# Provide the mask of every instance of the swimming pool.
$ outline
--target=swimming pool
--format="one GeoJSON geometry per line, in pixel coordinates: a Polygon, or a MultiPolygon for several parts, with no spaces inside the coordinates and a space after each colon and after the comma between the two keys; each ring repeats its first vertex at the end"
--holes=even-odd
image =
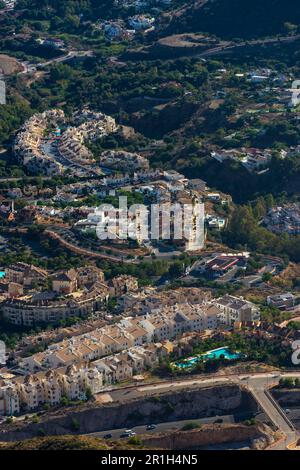
{"type": "Polygon", "coordinates": [[[199,355],[194,357],[188,358],[182,362],[174,363],[175,367],[183,369],[192,367],[201,361],[216,359],[220,359],[222,357],[227,360],[236,360],[240,358],[241,354],[237,352],[231,352],[228,347],[220,347],[222,348],[215,349],[199,355]]]}
{"type": "Polygon", "coordinates": [[[222,356],[224,356],[225,359],[232,360],[237,359],[241,356],[240,353],[236,352],[231,352],[229,348],[227,347],[222,347],[208,352],[202,355],[201,356],[205,358],[212,359],[218,359],[222,356]]]}
{"type": "Polygon", "coordinates": [[[4,271],[0,271],[0,279],[4,277],[5,277],[5,272],[4,271]]]}

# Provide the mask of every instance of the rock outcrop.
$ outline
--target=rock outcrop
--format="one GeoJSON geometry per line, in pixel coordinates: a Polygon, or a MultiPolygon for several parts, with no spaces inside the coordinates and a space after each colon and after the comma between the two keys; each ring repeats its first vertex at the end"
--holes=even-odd
{"type": "Polygon", "coordinates": [[[176,450],[190,450],[218,444],[245,442],[253,449],[262,450],[274,442],[274,433],[267,426],[262,424],[249,426],[241,424],[223,424],[219,425],[205,425],[200,428],[189,431],[179,431],[166,434],[162,433],[147,437],[142,439],[143,444],[147,447],[154,448],[161,447],[165,449],[176,450]]]}
{"type": "Polygon", "coordinates": [[[197,418],[236,413],[244,410],[257,411],[257,406],[252,398],[236,385],[226,385],[213,387],[201,388],[197,390],[185,390],[178,392],[171,392],[155,396],[110,403],[101,405],[93,403],[76,408],[60,409],[40,417],[40,423],[21,423],[6,425],[0,431],[0,441],[15,441],[32,438],[43,433],[47,435],[86,434],[94,432],[146,424],[197,418]],[[73,425],[74,421],[78,424],[75,431],[73,425]]]}

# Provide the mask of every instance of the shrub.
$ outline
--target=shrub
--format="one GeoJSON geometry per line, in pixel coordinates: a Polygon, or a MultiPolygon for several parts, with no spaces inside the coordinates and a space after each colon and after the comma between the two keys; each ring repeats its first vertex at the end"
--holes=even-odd
{"type": "Polygon", "coordinates": [[[80,426],[79,422],[77,418],[72,418],[71,425],[71,429],[74,431],[79,431],[80,427],[80,426]]]}
{"type": "Polygon", "coordinates": [[[32,422],[35,423],[35,424],[40,422],[40,419],[38,415],[34,415],[32,418],[32,422]]]}
{"type": "Polygon", "coordinates": [[[186,423],[181,429],[183,431],[187,431],[199,428],[201,427],[201,425],[195,422],[188,422],[190,423],[186,423]]]}
{"type": "Polygon", "coordinates": [[[141,439],[139,437],[135,436],[131,437],[128,441],[129,444],[136,445],[141,445],[142,443],[141,439]]]}

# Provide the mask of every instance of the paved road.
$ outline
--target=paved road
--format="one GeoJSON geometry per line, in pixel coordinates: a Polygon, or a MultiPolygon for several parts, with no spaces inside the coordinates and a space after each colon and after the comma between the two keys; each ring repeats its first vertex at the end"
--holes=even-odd
{"type": "Polygon", "coordinates": [[[109,393],[114,401],[123,400],[127,398],[130,399],[144,395],[149,395],[149,396],[174,390],[179,390],[183,388],[196,388],[216,385],[229,384],[237,384],[245,386],[247,388],[253,388],[257,390],[264,390],[273,386],[277,385],[281,377],[300,377],[300,372],[283,372],[273,371],[275,372],[248,374],[250,375],[243,374],[239,375],[235,374],[229,374],[225,376],[217,375],[196,376],[179,380],[166,380],[159,382],[144,384],[134,384],[124,387],[110,387],[105,390],[105,393],[109,393]]]}
{"type": "Polygon", "coordinates": [[[233,51],[236,49],[249,46],[279,44],[290,43],[300,39],[300,35],[294,35],[294,36],[275,38],[270,38],[259,40],[254,40],[246,42],[242,42],[238,44],[234,43],[229,44],[225,46],[218,46],[201,53],[195,55],[203,58],[211,56],[218,55],[225,53],[229,51],[233,51]]]}
{"type": "Polygon", "coordinates": [[[78,51],[74,50],[76,51],[69,51],[66,55],[55,58],[50,60],[46,62],[39,63],[38,62],[37,67],[46,67],[54,63],[61,63],[72,59],[78,57],[92,57],[94,52],[90,50],[86,51],[78,51]]]}
{"type": "Polygon", "coordinates": [[[110,261],[125,264],[137,264],[140,262],[135,259],[127,259],[126,254],[118,256],[109,255],[102,252],[95,252],[83,247],[79,245],[76,245],[70,241],[66,241],[62,235],[58,232],[58,228],[57,227],[53,228],[45,228],[44,234],[55,240],[59,242],[60,245],[79,255],[84,256],[88,258],[101,259],[106,259],[110,261]]]}
{"type": "MultiPolygon", "coordinates": [[[[165,422],[157,424],[155,430],[147,430],[145,425],[129,428],[133,431],[138,435],[148,434],[152,434],[164,432],[171,432],[179,430],[185,425],[192,422],[201,425],[209,423],[213,423],[220,420],[224,423],[235,423],[234,415],[227,415],[225,416],[221,416],[209,418],[183,420],[171,422],[165,422]]],[[[107,434],[111,434],[113,439],[119,439],[122,433],[129,429],[127,428],[122,428],[120,429],[115,429],[87,434],[87,435],[95,437],[102,438],[107,434]]]]}
{"type": "Polygon", "coordinates": [[[22,62],[22,64],[24,68],[21,72],[18,73],[18,75],[22,75],[26,74],[31,73],[35,74],[38,73],[37,68],[39,68],[39,69],[48,67],[50,65],[57,63],[62,63],[70,60],[75,58],[86,57],[92,57],[95,53],[91,50],[83,51],[75,50],[71,50],[64,55],[59,57],[54,58],[45,62],[41,62],[37,64],[26,62],[22,62]]]}
{"type": "Polygon", "coordinates": [[[251,386],[250,391],[260,406],[271,420],[276,427],[286,436],[284,441],[280,441],[276,447],[273,447],[273,450],[282,450],[288,445],[296,441],[298,433],[294,428],[293,424],[289,420],[286,414],[265,390],[256,390],[251,386]]]}
{"type": "Polygon", "coordinates": [[[285,449],[286,446],[296,441],[299,437],[299,433],[289,419],[285,411],[272,398],[268,392],[268,389],[278,384],[281,377],[300,377],[300,372],[293,372],[289,373],[285,372],[280,373],[278,372],[259,373],[247,375],[216,376],[210,377],[196,377],[187,379],[140,385],[134,385],[122,388],[115,388],[107,389],[105,393],[109,393],[112,401],[125,401],[144,396],[154,396],[166,392],[189,388],[189,389],[217,385],[234,383],[244,387],[254,396],[261,408],[267,415],[272,423],[283,433],[284,437],[273,449],[285,449]]]}

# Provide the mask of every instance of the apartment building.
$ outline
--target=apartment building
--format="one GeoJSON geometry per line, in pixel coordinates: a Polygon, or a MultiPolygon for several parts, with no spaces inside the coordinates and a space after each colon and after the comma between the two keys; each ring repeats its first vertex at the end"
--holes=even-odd
{"type": "Polygon", "coordinates": [[[142,374],[147,369],[157,366],[161,357],[166,357],[167,354],[161,343],[155,343],[142,347],[140,346],[131,348],[125,351],[96,361],[92,364],[103,374],[103,378],[107,384],[112,384],[116,382],[127,380],[136,375],[142,374]]]}
{"type": "Polygon", "coordinates": [[[0,380],[0,416],[11,416],[19,413],[20,409],[20,398],[15,386],[10,380],[0,380]]]}
{"type": "Polygon", "coordinates": [[[77,317],[86,318],[102,307],[106,303],[108,296],[108,290],[106,286],[100,285],[94,285],[90,290],[79,293],[78,296],[70,298],[66,297],[58,298],[55,292],[43,292],[25,296],[15,299],[8,299],[2,305],[3,317],[12,324],[19,325],[30,326],[41,323],[57,323],[61,320],[68,318],[75,318],[77,317]]]}
{"type": "Polygon", "coordinates": [[[210,329],[215,330],[222,322],[222,310],[217,306],[206,302],[197,304],[179,303],[170,306],[166,305],[149,314],[132,317],[125,317],[117,324],[109,325],[55,344],[51,346],[45,351],[22,359],[19,364],[20,368],[27,372],[33,372],[38,370],[66,366],[84,361],[91,361],[127,350],[133,347],[139,347],[156,342],[166,341],[179,337],[187,332],[200,332],[210,329]]]}
{"type": "Polygon", "coordinates": [[[80,124],[76,127],[69,127],[61,136],[58,147],[59,153],[67,159],[84,165],[94,163],[94,158],[92,152],[86,147],[85,142],[88,140],[93,141],[102,138],[111,133],[116,132],[118,127],[114,119],[101,113],[95,113],[87,110],[81,114],[83,115],[77,114],[74,119],[80,124]],[[85,118],[86,122],[82,122],[85,118]]]}
{"type": "Polygon", "coordinates": [[[258,307],[253,303],[248,301],[241,297],[239,298],[226,294],[226,295],[214,301],[215,306],[220,309],[222,313],[219,317],[221,323],[228,326],[232,326],[234,322],[260,321],[260,312],[258,307]]]}
{"type": "Polygon", "coordinates": [[[299,202],[294,204],[287,204],[283,206],[271,208],[268,213],[264,220],[264,223],[268,229],[275,233],[287,233],[290,235],[300,235],[300,206],[299,202]]]}
{"type": "Polygon", "coordinates": [[[77,273],[75,269],[71,269],[67,271],[62,271],[52,276],[52,287],[53,291],[58,293],[61,294],[70,294],[75,291],[77,290],[77,273]]]}
{"type": "Polygon", "coordinates": [[[48,275],[47,271],[38,267],[21,262],[16,263],[8,266],[6,270],[6,281],[14,283],[19,284],[25,287],[30,287],[34,284],[40,284],[44,283],[48,275]]]}
{"type": "Polygon", "coordinates": [[[286,293],[269,296],[267,297],[267,301],[268,305],[272,306],[281,310],[285,310],[294,307],[296,303],[296,296],[289,292],[286,293]]]}
{"type": "Polygon", "coordinates": [[[121,276],[114,277],[111,281],[110,283],[112,295],[116,296],[117,297],[130,292],[134,292],[138,291],[138,282],[137,278],[134,277],[129,275],[119,275],[121,276]]]}
{"type": "Polygon", "coordinates": [[[145,158],[138,154],[124,151],[107,150],[101,153],[99,162],[100,166],[107,168],[114,169],[121,171],[123,170],[128,172],[144,170],[149,170],[149,161],[145,158]]]}
{"type": "Polygon", "coordinates": [[[63,111],[58,109],[53,109],[32,116],[29,120],[27,120],[16,137],[14,144],[14,152],[17,157],[19,162],[29,169],[29,171],[35,174],[44,173],[42,174],[51,175],[60,174],[62,171],[62,166],[59,162],[55,160],[53,156],[43,151],[43,144],[45,140],[45,134],[48,127],[57,127],[58,123],[65,120],[65,116],[63,111]]]}
{"type": "Polygon", "coordinates": [[[61,271],[50,276],[48,272],[39,268],[22,263],[17,263],[7,268],[5,281],[8,281],[8,287],[9,299],[2,304],[3,315],[6,320],[16,325],[21,325],[30,326],[41,323],[56,323],[64,319],[71,317],[87,317],[97,310],[105,305],[109,296],[109,288],[104,281],[104,273],[97,268],[91,267],[61,271]],[[52,282],[52,290],[31,292],[24,293],[24,288],[28,288],[34,286],[38,287],[46,284],[48,277],[52,282]]]}
{"type": "Polygon", "coordinates": [[[102,374],[97,367],[87,364],[73,365],[64,368],[58,368],[44,372],[40,372],[22,377],[15,377],[11,379],[0,381],[0,415],[16,415],[23,411],[32,411],[37,409],[42,405],[46,403],[52,406],[58,405],[64,396],[71,400],[82,400],[86,399],[86,393],[88,388],[93,394],[99,393],[103,386],[103,378],[102,374]]]}

